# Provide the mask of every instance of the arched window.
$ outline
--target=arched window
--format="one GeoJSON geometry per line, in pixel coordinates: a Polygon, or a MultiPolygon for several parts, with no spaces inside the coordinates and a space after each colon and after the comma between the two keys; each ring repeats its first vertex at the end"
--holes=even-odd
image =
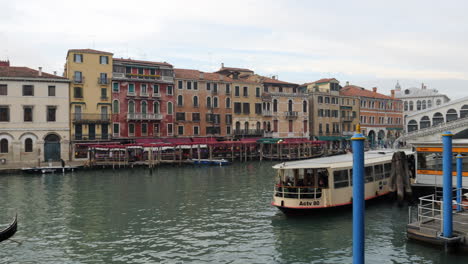
{"type": "Polygon", "coordinates": [[[404,103],[404,111],[408,111],[408,103],[406,100],[404,103]]]}
{"type": "Polygon", "coordinates": [[[433,115],[432,125],[435,126],[439,124],[444,122],[444,118],[442,114],[439,112],[438,112],[433,115]]]}
{"type": "Polygon", "coordinates": [[[5,139],[1,139],[0,142],[0,153],[8,153],[8,140],[4,138],[5,139]]]}
{"type": "Polygon", "coordinates": [[[212,104],[211,103],[211,97],[207,97],[207,101],[206,104],[207,108],[211,108],[212,104]]]}
{"type": "Polygon", "coordinates": [[[417,110],[416,108],[417,111],[421,110],[421,102],[419,99],[416,104],[417,106],[417,110]]]}
{"type": "Polygon", "coordinates": [[[415,102],[411,101],[409,103],[409,111],[413,111],[414,109],[414,103],[415,102]]]}
{"type": "Polygon", "coordinates": [[[218,107],[218,97],[214,97],[213,100],[213,107],[216,108],[218,107]]]}
{"type": "Polygon", "coordinates": [[[153,111],[155,114],[159,114],[160,112],[160,105],[158,101],[155,101],[153,104],[153,111]]]}
{"type": "Polygon", "coordinates": [[[249,123],[247,122],[244,123],[244,128],[245,132],[247,132],[249,128],[249,123]]]}
{"type": "Polygon", "coordinates": [[[289,100],[288,103],[288,111],[291,112],[293,111],[293,104],[292,100],[289,100]]]}
{"type": "Polygon", "coordinates": [[[240,129],[241,125],[239,121],[238,120],[235,124],[235,127],[238,132],[241,128],[240,129]]]}
{"type": "Polygon", "coordinates": [[[432,100],[428,100],[427,103],[428,104],[427,107],[430,108],[432,107],[432,100]]]}
{"type": "Polygon", "coordinates": [[[427,128],[431,126],[430,119],[428,116],[423,116],[420,121],[420,129],[427,128]]]}
{"type": "Polygon", "coordinates": [[[173,106],[172,102],[168,102],[167,105],[167,114],[171,115],[172,113],[173,115],[173,106]]]}
{"type": "Polygon", "coordinates": [[[413,120],[410,120],[408,123],[408,132],[416,131],[418,130],[418,126],[417,121],[413,120]]]}
{"type": "Polygon", "coordinates": [[[134,101],[129,101],[128,108],[128,112],[132,114],[135,112],[135,105],[134,101]]]}
{"type": "Polygon", "coordinates": [[[423,110],[426,109],[426,100],[423,100],[422,103],[422,108],[423,110]]]}
{"type": "Polygon", "coordinates": [[[178,95],[177,100],[177,106],[183,106],[183,96],[182,95],[178,95]]]}
{"type": "Polygon", "coordinates": [[[463,105],[460,111],[460,118],[463,118],[468,117],[468,105],[463,105]]]}
{"type": "Polygon", "coordinates": [[[193,99],[193,105],[194,107],[198,107],[199,105],[198,100],[198,96],[194,96],[193,99]]]}
{"type": "Polygon", "coordinates": [[[228,96],[226,99],[226,108],[231,108],[231,100],[228,96]]]}
{"type": "Polygon", "coordinates": [[[114,100],[113,103],[113,108],[112,106],[113,110],[112,108],[114,114],[118,114],[119,112],[119,102],[118,100],[114,100]]]}
{"type": "Polygon", "coordinates": [[[446,114],[446,122],[450,122],[456,120],[458,117],[457,111],[454,109],[449,109],[446,114]]]}
{"type": "Polygon", "coordinates": [[[148,113],[147,112],[147,103],[146,101],[142,101],[141,106],[141,112],[144,114],[148,113]]]}
{"type": "Polygon", "coordinates": [[[318,100],[317,98],[318,102],[319,103],[323,103],[323,97],[322,96],[318,96],[318,100]]]}
{"type": "Polygon", "coordinates": [[[278,103],[276,99],[274,99],[273,102],[273,112],[277,112],[278,110],[278,103]]]}
{"type": "Polygon", "coordinates": [[[33,152],[33,140],[31,138],[27,138],[25,141],[25,152],[33,152]]]}
{"type": "Polygon", "coordinates": [[[267,105],[267,111],[270,111],[270,102],[268,102],[267,105]]]}
{"type": "Polygon", "coordinates": [[[256,124],[256,130],[259,131],[261,130],[261,124],[262,123],[258,122],[256,124]]]}
{"type": "Polygon", "coordinates": [[[307,111],[307,101],[303,101],[303,112],[306,113],[307,111]]]}
{"type": "Polygon", "coordinates": [[[437,107],[439,105],[441,105],[441,99],[437,99],[436,103],[437,107]]]}

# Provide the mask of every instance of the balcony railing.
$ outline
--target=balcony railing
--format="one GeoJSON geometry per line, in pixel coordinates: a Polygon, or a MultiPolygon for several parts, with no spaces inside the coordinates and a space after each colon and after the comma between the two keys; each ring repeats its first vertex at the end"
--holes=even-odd
{"type": "Polygon", "coordinates": [[[109,84],[110,82],[110,78],[102,78],[98,77],[98,84],[105,85],[109,84]]]}
{"type": "Polygon", "coordinates": [[[297,118],[298,116],[298,112],[296,111],[289,111],[285,112],[286,119],[287,118],[297,118]]]}
{"type": "Polygon", "coordinates": [[[95,114],[79,113],[76,113],[72,114],[72,121],[75,123],[109,123],[111,119],[111,116],[108,114],[95,114]]]}
{"type": "Polygon", "coordinates": [[[352,121],[356,118],[355,117],[351,116],[345,116],[343,117],[342,115],[341,119],[344,121],[352,121]]]}
{"type": "Polygon", "coordinates": [[[72,136],[73,140],[97,140],[95,141],[102,140],[107,140],[111,139],[111,138],[110,134],[75,134],[72,136]]]}
{"type": "Polygon", "coordinates": [[[174,80],[175,79],[171,76],[162,76],[162,80],[168,82],[173,82],[174,80]]]}
{"type": "Polygon", "coordinates": [[[262,136],[264,132],[264,130],[260,129],[235,129],[234,131],[234,135],[249,135],[262,136]]]}
{"type": "Polygon", "coordinates": [[[148,113],[128,113],[127,116],[127,120],[161,120],[163,119],[163,115],[162,114],[148,113]]]}
{"type": "Polygon", "coordinates": [[[72,80],[73,83],[76,84],[83,84],[85,81],[85,77],[77,78],[74,77],[72,80]]]}
{"type": "Polygon", "coordinates": [[[262,110],[262,115],[266,117],[268,117],[273,116],[273,112],[270,110],[262,110]]]}

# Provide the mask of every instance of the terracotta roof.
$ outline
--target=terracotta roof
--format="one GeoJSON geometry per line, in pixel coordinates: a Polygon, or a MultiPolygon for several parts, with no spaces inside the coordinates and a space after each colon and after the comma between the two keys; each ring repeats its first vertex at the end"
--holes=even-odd
{"type": "Polygon", "coordinates": [[[70,49],[69,51],[68,49],[67,55],[68,57],[68,53],[73,52],[87,53],[100,54],[113,55],[113,53],[102,51],[91,49],[70,49]]]}
{"type": "Polygon", "coordinates": [[[135,63],[150,64],[160,66],[160,65],[171,66],[171,67],[174,66],[170,64],[165,62],[160,62],[146,61],[140,60],[126,59],[122,59],[114,58],[113,60],[114,62],[131,63],[135,63]]]}
{"type": "Polygon", "coordinates": [[[223,67],[215,73],[219,72],[226,71],[231,71],[248,72],[252,72],[253,74],[253,71],[249,69],[243,68],[227,67],[223,67]]]}
{"type": "Polygon", "coordinates": [[[27,67],[23,67],[1,66],[0,69],[0,77],[19,78],[23,77],[24,78],[32,78],[61,79],[67,80],[67,78],[43,72],[42,71],[42,76],[39,76],[39,71],[27,67]]]}
{"type": "Polygon", "coordinates": [[[333,78],[323,78],[319,80],[318,80],[312,83],[326,83],[330,82],[334,80],[337,81],[337,79],[333,78]]]}
{"type": "Polygon", "coordinates": [[[174,69],[175,74],[175,78],[182,79],[200,80],[219,81],[233,82],[234,80],[230,78],[220,74],[216,73],[209,73],[191,69],[174,69]],[[200,74],[203,74],[203,78],[201,78],[200,74]]]}
{"type": "Polygon", "coordinates": [[[351,96],[355,96],[372,98],[387,99],[391,99],[398,100],[398,99],[390,97],[391,96],[384,95],[380,93],[374,92],[370,90],[365,89],[365,88],[353,85],[347,85],[340,90],[340,95],[351,96]]]}
{"type": "Polygon", "coordinates": [[[292,85],[296,85],[298,84],[283,81],[276,79],[271,78],[255,74],[256,75],[252,75],[247,78],[249,80],[262,83],[279,84],[292,85]]]}

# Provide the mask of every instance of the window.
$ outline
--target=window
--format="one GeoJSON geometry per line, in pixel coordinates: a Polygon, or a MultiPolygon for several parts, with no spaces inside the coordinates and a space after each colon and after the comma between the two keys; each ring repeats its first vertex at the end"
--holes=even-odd
{"type": "Polygon", "coordinates": [[[187,81],[187,90],[191,90],[192,88],[192,82],[191,81],[187,81]]]}
{"type": "Polygon", "coordinates": [[[176,121],[185,121],[185,112],[177,112],[176,115],[176,121]]]}
{"type": "Polygon", "coordinates": [[[55,122],[56,120],[56,106],[47,106],[47,122],[55,122]]]}
{"type": "Polygon", "coordinates": [[[134,94],[135,92],[135,84],[131,83],[129,84],[128,85],[128,94],[134,94]]]}
{"type": "Polygon", "coordinates": [[[365,179],[365,183],[372,182],[374,180],[373,177],[373,168],[372,166],[368,166],[366,167],[365,168],[365,176],[364,174],[365,179]]]}
{"type": "Polygon", "coordinates": [[[248,97],[248,87],[243,87],[243,95],[244,97],[248,97]]]}
{"type": "Polygon", "coordinates": [[[155,101],[153,104],[153,113],[158,114],[160,113],[160,106],[159,102],[155,101]]]}
{"type": "Polygon", "coordinates": [[[250,104],[248,103],[243,103],[243,113],[245,114],[249,114],[250,112],[250,104]]]}
{"type": "Polygon", "coordinates": [[[194,96],[193,99],[193,105],[194,107],[198,107],[199,106],[198,97],[199,96],[194,96]]]}
{"type": "Polygon", "coordinates": [[[201,121],[200,120],[200,113],[192,113],[192,121],[197,122],[201,121]]]}
{"type": "Polygon", "coordinates": [[[167,88],[167,95],[173,95],[173,86],[172,85],[168,85],[167,88]]]}
{"type": "Polygon", "coordinates": [[[167,124],[167,133],[168,135],[172,135],[173,133],[173,124],[169,123],[171,124],[167,124]]]}
{"type": "Polygon", "coordinates": [[[82,77],[82,72],[78,71],[75,71],[74,74],[74,82],[78,83],[82,83],[83,78],[82,77]]]}
{"type": "Polygon", "coordinates": [[[207,97],[207,101],[206,104],[207,108],[211,108],[212,106],[211,101],[211,97],[207,97]]]}
{"type": "Polygon", "coordinates": [[[289,120],[289,128],[288,132],[291,133],[293,132],[293,121],[291,120],[289,120]]]}
{"type": "Polygon", "coordinates": [[[172,115],[173,113],[173,106],[172,102],[168,102],[167,105],[167,114],[172,115]]]}
{"type": "Polygon", "coordinates": [[[349,187],[348,171],[349,170],[337,170],[333,172],[334,176],[334,186],[335,190],[337,188],[349,187]]]}
{"type": "Polygon", "coordinates": [[[153,87],[153,94],[157,95],[158,93],[159,95],[159,85],[158,84],[154,84],[153,87]]]}
{"type": "Polygon", "coordinates": [[[133,100],[131,100],[130,102],[129,100],[128,107],[128,111],[131,115],[132,114],[135,112],[135,104],[133,100]]]}
{"type": "Polygon", "coordinates": [[[275,98],[273,101],[273,112],[277,112],[278,110],[278,102],[275,98]]]}
{"type": "Polygon", "coordinates": [[[211,90],[211,83],[206,83],[206,90],[211,90]]]}
{"type": "Polygon", "coordinates": [[[119,92],[120,89],[119,84],[118,82],[114,82],[112,87],[112,91],[115,92],[119,92]]]}
{"type": "Polygon", "coordinates": [[[183,106],[183,96],[182,95],[178,95],[177,100],[177,106],[183,106]]]}
{"type": "Polygon", "coordinates": [[[74,98],[83,98],[83,92],[82,87],[74,87],[74,98]]]}
{"type": "Polygon", "coordinates": [[[218,93],[218,84],[217,83],[213,83],[213,91],[214,93],[218,93]]]}
{"type": "Polygon", "coordinates": [[[230,84],[226,84],[225,89],[226,94],[229,95],[231,93],[230,88],[230,84]]]}
{"type": "Polygon", "coordinates": [[[227,126],[226,129],[226,134],[229,135],[231,134],[231,126],[227,126]]]}
{"type": "Polygon", "coordinates": [[[150,75],[154,75],[152,76],[156,75],[156,73],[155,69],[150,69],[150,75]]]}
{"type": "Polygon", "coordinates": [[[226,98],[226,108],[231,108],[231,100],[228,96],[228,98],[226,98]]]}
{"type": "Polygon", "coordinates": [[[330,98],[329,97],[325,97],[325,103],[328,104],[330,103],[330,98]]]}
{"type": "Polygon", "coordinates": [[[213,106],[214,108],[218,108],[218,97],[214,97],[213,100],[213,106]]]}
{"type": "Polygon", "coordinates": [[[195,81],[193,83],[193,88],[194,90],[198,90],[198,83],[199,82],[195,81]]]}
{"type": "Polygon", "coordinates": [[[293,111],[293,104],[292,100],[288,100],[288,111],[291,112],[293,111]]]}
{"type": "Polygon", "coordinates": [[[83,61],[83,55],[81,54],[74,54],[74,62],[78,63],[82,63],[83,61]]]}
{"type": "Polygon", "coordinates": [[[113,103],[113,105],[112,110],[114,114],[118,114],[119,112],[119,102],[118,100],[114,100],[113,103]]]}
{"type": "Polygon", "coordinates": [[[148,93],[147,88],[147,84],[141,84],[141,89],[140,94],[144,96],[146,96],[148,93]]]}
{"type": "Polygon", "coordinates": [[[262,114],[262,104],[260,103],[255,103],[255,114],[262,114]]]}
{"type": "Polygon", "coordinates": [[[256,97],[260,97],[260,87],[256,87],[256,97]]]}
{"type": "Polygon", "coordinates": [[[199,135],[199,126],[194,126],[193,129],[193,134],[195,135],[199,135]]]}
{"type": "Polygon", "coordinates": [[[273,123],[273,132],[278,132],[278,120],[274,120],[273,123]]]}
{"type": "Polygon", "coordinates": [[[23,85],[23,96],[34,96],[34,86],[32,85],[23,85]]]}
{"type": "Polygon", "coordinates": [[[144,73],[144,69],[142,68],[138,68],[138,73],[139,75],[143,75],[144,73]]]}
{"type": "Polygon", "coordinates": [[[141,134],[143,135],[147,135],[148,130],[147,129],[147,123],[143,123],[141,126],[141,134]]]}
{"type": "Polygon", "coordinates": [[[107,88],[101,88],[101,99],[107,99],[107,88]]]}
{"type": "Polygon", "coordinates": [[[56,87],[54,86],[48,86],[48,96],[56,96],[56,87]]]}
{"type": "Polygon", "coordinates": [[[8,150],[9,145],[8,147],[9,143],[8,145],[8,140],[4,138],[5,139],[1,139],[0,142],[0,153],[6,153],[10,152],[8,150]]]}
{"type": "Polygon", "coordinates": [[[183,135],[184,133],[184,126],[183,125],[179,125],[178,128],[178,135],[183,135]]]}
{"type": "Polygon", "coordinates": [[[132,68],[130,67],[126,67],[126,72],[127,74],[131,74],[132,72],[132,68]]]}
{"type": "Polygon", "coordinates": [[[240,96],[240,87],[239,86],[235,86],[235,96],[240,96]]]}
{"type": "Polygon", "coordinates": [[[26,138],[28,139],[25,139],[24,151],[27,152],[33,152],[33,140],[30,138],[26,138]]]}
{"type": "Polygon", "coordinates": [[[226,122],[226,124],[232,124],[232,115],[230,114],[226,114],[225,118],[226,122]]]}
{"type": "Polygon", "coordinates": [[[33,107],[31,106],[26,106],[23,108],[24,112],[24,122],[32,122],[33,120],[33,107]]]}
{"type": "Polygon", "coordinates": [[[242,112],[242,106],[240,102],[235,102],[234,105],[234,113],[239,114],[243,113],[242,112]]]}
{"type": "Polygon", "coordinates": [[[183,89],[183,81],[182,80],[178,80],[178,89],[183,89]]]}
{"type": "Polygon", "coordinates": [[[307,111],[307,101],[303,101],[303,112],[306,113],[307,111]]]}
{"type": "Polygon", "coordinates": [[[0,84],[0,95],[7,95],[8,93],[7,85],[5,84],[0,84]]]}
{"type": "Polygon", "coordinates": [[[100,56],[100,64],[109,64],[109,57],[107,56],[100,56]]]}
{"type": "Polygon", "coordinates": [[[113,135],[118,137],[119,135],[120,137],[120,124],[118,123],[114,123],[113,126],[113,135]]]}
{"type": "Polygon", "coordinates": [[[135,124],[131,123],[129,123],[128,126],[129,135],[134,135],[135,131],[135,124]]]}

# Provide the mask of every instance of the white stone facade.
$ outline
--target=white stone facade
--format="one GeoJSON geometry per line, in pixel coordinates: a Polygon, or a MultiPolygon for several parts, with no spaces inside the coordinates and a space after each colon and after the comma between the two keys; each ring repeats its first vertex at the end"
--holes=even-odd
{"type": "Polygon", "coordinates": [[[20,77],[0,76],[0,87],[3,91],[0,96],[0,106],[2,113],[0,124],[0,167],[3,164],[9,164],[36,165],[40,162],[51,161],[50,156],[46,161],[45,144],[47,143],[48,151],[52,143],[54,144],[55,156],[54,160],[69,160],[69,81],[60,77],[47,74],[47,76],[34,78],[30,77],[20,77]],[[30,89],[32,87],[33,95],[25,95],[23,90],[25,85],[30,89]],[[54,108],[55,110],[55,119],[53,116],[54,108]]]}
{"type": "Polygon", "coordinates": [[[434,108],[444,104],[450,101],[447,95],[441,94],[435,89],[428,89],[423,83],[420,88],[413,87],[411,88],[401,89],[399,82],[395,87],[395,97],[402,100],[404,105],[404,116],[407,116],[422,110],[434,108]]]}

